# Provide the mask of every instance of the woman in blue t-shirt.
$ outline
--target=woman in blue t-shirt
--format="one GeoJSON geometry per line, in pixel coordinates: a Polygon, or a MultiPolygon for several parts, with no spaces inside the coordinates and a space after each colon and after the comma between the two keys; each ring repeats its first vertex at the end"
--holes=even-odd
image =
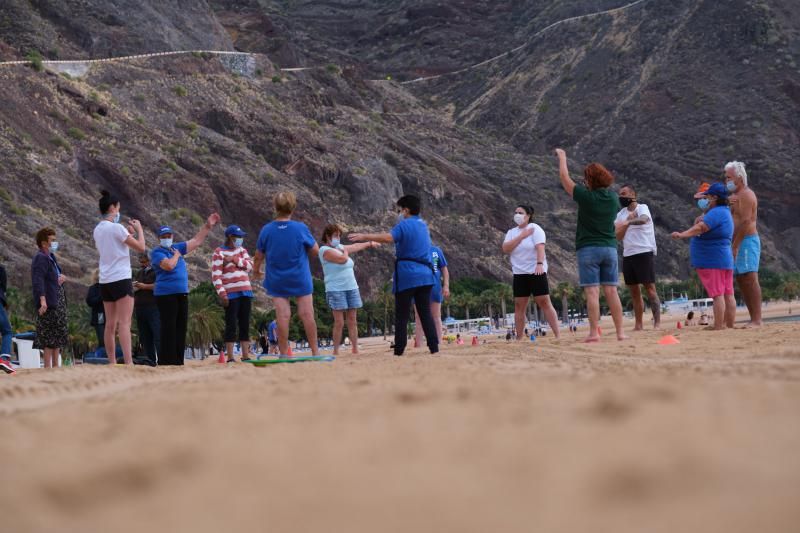
{"type": "Polygon", "coordinates": [[[397,200],[398,214],[398,221],[390,233],[350,233],[350,239],[357,242],[372,241],[389,244],[394,242],[396,257],[393,282],[393,291],[395,295],[395,331],[394,354],[402,357],[407,343],[407,329],[411,308],[413,303],[421,320],[430,353],[434,354],[439,352],[439,340],[430,307],[431,292],[435,283],[431,254],[431,241],[427,224],[420,218],[421,202],[417,196],[407,195],[397,200]]]}
{"type": "Polygon", "coordinates": [[[323,269],[327,303],[331,309],[334,319],[333,331],[334,355],[338,355],[342,339],[344,325],[346,321],[353,354],[358,354],[358,339],[357,310],[363,306],[354,272],[354,262],[350,256],[353,253],[380,245],[373,241],[365,243],[346,245],[341,244],[342,228],[335,224],[329,224],[323,231],[319,256],[323,269]]]}
{"type": "Polygon", "coordinates": [[[266,262],[263,286],[273,300],[276,310],[278,326],[278,341],[280,353],[284,355],[288,354],[288,333],[291,314],[290,298],[296,298],[298,314],[302,322],[313,355],[318,355],[317,329],[315,320],[313,304],[313,286],[309,262],[309,258],[318,256],[319,248],[309,229],[304,223],[290,220],[297,204],[296,196],[291,192],[280,192],[274,196],[275,220],[263,226],[257,241],[254,262],[254,271],[259,274],[262,264],[266,262]]]}
{"type": "Polygon", "coordinates": [[[203,243],[211,229],[221,220],[219,214],[213,213],[208,217],[207,221],[193,238],[185,242],[173,243],[173,230],[168,226],[161,226],[158,231],[160,244],[151,251],[151,264],[155,274],[154,294],[159,312],[161,336],[157,362],[158,365],[183,365],[188,321],[188,272],[183,256],[193,251],[203,243]]]}
{"type": "Polygon", "coordinates": [[[714,329],[734,328],[736,305],[733,288],[733,269],[734,265],[731,245],[733,234],[733,221],[728,204],[728,191],[723,183],[703,184],[695,196],[699,208],[704,211],[704,215],[698,218],[692,227],[682,232],[672,232],[672,239],[690,238],[690,260],[706,290],[709,298],[713,298],[714,316],[714,329]]]}

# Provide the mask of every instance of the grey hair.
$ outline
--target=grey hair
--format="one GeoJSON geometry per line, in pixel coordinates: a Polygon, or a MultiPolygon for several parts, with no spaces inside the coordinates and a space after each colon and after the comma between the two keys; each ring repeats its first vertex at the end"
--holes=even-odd
{"type": "Polygon", "coordinates": [[[746,188],[748,186],[747,173],[745,167],[745,163],[737,161],[733,161],[727,163],[724,168],[726,172],[732,169],[734,174],[738,177],[742,179],[743,184],[746,188]]]}

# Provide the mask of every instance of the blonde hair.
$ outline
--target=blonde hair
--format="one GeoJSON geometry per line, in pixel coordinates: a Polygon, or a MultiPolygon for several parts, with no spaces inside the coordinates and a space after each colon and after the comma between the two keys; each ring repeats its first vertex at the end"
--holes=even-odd
{"type": "Polygon", "coordinates": [[[292,214],[296,207],[297,203],[296,197],[294,193],[290,191],[284,191],[276,194],[274,198],[274,208],[278,216],[288,216],[292,214]]]}

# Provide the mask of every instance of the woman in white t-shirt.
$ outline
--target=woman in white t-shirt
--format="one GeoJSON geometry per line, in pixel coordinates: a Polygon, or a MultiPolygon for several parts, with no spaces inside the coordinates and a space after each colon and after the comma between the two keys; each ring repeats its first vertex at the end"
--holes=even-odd
{"type": "Polygon", "coordinates": [[[93,234],[96,246],[100,256],[99,263],[99,280],[105,315],[104,344],[110,364],[116,364],[115,349],[115,337],[118,333],[125,364],[133,364],[132,359],[131,324],[134,304],[131,266],[130,259],[130,248],[140,252],[145,252],[145,241],[141,223],[137,220],[131,220],[127,229],[120,222],[120,201],[107,191],[103,191],[99,203],[102,219],[95,228],[93,234]]]}
{"type": "Polygon", "coordinates": [[[515,306],[515,321],[518,341],[522,339],[520,332],[525,331],[526,311],[530,296],[534,296],[534,301],[542,311],[555,337],[559,338],[559,327],[557,314],[550,299],[547,272],[548,268],[545,251],[546,234],[541,227],[531,222],[534,210],[531,206],[521,205],[515,209],[514,221],[517,226],[508,231],[502,246],[503,252],[509,254],[514,276],[513,287],[515,306]]]}

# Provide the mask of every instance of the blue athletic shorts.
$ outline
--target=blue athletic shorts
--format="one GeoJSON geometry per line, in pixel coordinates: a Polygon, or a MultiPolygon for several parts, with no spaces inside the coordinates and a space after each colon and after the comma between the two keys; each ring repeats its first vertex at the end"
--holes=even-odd
{"type": "Polygon", "coordinates": [[[734,274],[739,275],[759,271],[761,245],[758,233],[744,237],[740,245],[735,261],[734,274]]]}
{"type": "Polygon", "coordinates": [[[577,254],[580,286],[584,287],[588,286],[609,285],[618,286],[618,260],[617,249],[613,247],[591,246],[587,246],[577,250],[577,254]]]}
{"type": "Polygon", "coordinates": [[[326,292],[326,299],[329,306],[332,310],[337,311],[352,309],[357,309],[363,306],[359,290],[355,288],[355,290],[326,292]]]}

